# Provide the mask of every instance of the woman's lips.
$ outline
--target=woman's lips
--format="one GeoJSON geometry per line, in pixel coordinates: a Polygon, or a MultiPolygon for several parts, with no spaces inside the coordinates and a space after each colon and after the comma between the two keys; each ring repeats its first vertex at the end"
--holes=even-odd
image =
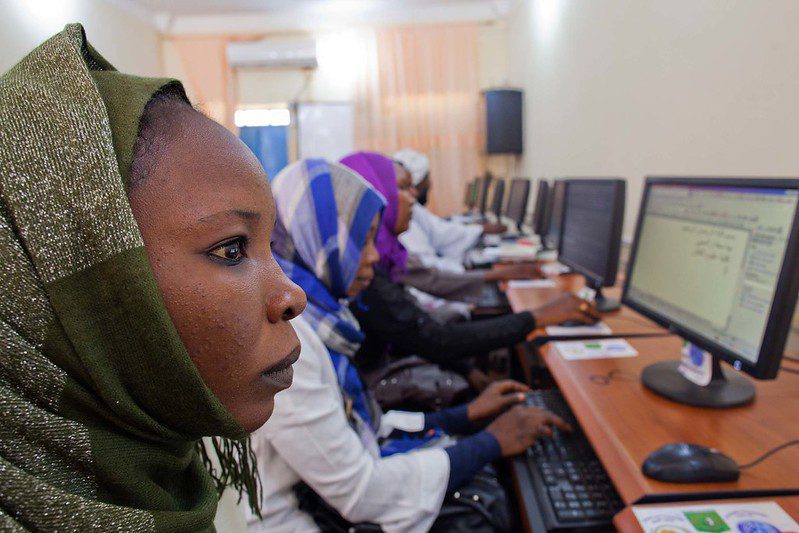
{"type": "Polygon", "coordinates": [[[285,389],[291,386],[293,378],[293,370],[292,366],[299,358],[301,347],[298,345],[285,357],[278,363],[262,373],[262,378],[268,383],[274,387],[281,390],[285,389]]]}

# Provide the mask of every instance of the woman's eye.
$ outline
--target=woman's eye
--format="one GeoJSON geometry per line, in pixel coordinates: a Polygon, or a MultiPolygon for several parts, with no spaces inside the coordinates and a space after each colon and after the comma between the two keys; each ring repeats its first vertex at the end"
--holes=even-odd
{"type": "Polygon", "coordinates": [[[243,239],[237,239],[225,243],[210,251],[209,254],[213,257],[217,258],[231,264],[238,264],[245,256],[245,243],[243,239]]]}

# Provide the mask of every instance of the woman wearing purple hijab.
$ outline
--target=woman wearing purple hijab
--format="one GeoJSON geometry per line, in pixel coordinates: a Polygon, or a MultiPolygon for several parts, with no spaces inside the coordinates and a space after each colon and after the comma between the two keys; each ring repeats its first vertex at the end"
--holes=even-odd
{"type": "Polygon", "coordinates": [[[407,266],[407,253],[396,237],[408,228],[413,198],[409,192],[398,190],[395,164],[391,159],[381,154],[369,152],[358,152],[342,158],[341,162],[359,174],[384,196],[387,202],[376,241],[380,259],[373,283],[349,306],[367,337],[356,355],[356,363],[367,378],[377,375],[393,360],[412,355],[416,355],[466,376],[474,388],[480,390],[488,384],[485,374],[476,369],[470,361],[472,357],[523,341],[534,329],[570,320],[595,321],[596,314],[592,307],[580,312],[582,300],[571,294],[565,295],[531,312],[516,313],[489,319],[451,324],[442,324],[423,310],[401,282],[407,266]]]}
{"type": "Polygon", "coordinates": [[[398,282],[405,273],[408,257],[407,251],[396,236],[407,230],[407,224],[403,227],[397,228],[398,221],[402,222],[406,218],[410,222],[410,216],[400,216],[400,209],[409,211],[416,200],[406,191],[399,191],[396,183],[395,164],[392,160],[378,153],[368,152],[357,152],[342,159],[341,163],[357,172],[379,192],[383,195],[387,202],[383,215],[383,219],[377,235],[376,244],[380,257],[379,267],[388,274],[393,282],[398,282]]]}

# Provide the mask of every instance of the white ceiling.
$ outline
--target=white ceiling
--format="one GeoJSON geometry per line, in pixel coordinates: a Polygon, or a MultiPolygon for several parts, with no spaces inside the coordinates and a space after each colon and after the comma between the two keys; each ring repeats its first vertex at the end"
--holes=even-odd
{"type": "Polygon", "coordinates": [[[205,33],[241,33],[265,31],[283,31],[368,24],[399,24],[441,22],[465,20],[494,20],[507,15],[509,0],[106,0],[118,4],[123,4],[149,16],[162,32],[178,34],[205,33]]]}
{"type": "Polygon", "coordinates": [[[502,3],[495,0],[130,0],[134,3],[145,7],[154,12],[168,13],[174,16],[191,15],[206,15],[238,13],[264,13],[291,12],[300,13],[312,11],[319,12],[330,10],[338,11],[349,10],[364,12],[383,11],[398,11],[432,7],[471,4],[489,6],[502,3]]]}

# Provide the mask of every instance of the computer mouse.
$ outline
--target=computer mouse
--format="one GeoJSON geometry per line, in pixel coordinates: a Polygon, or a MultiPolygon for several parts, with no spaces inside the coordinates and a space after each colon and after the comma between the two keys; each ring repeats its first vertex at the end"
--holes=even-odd
{"type": "Polygon", "coordinates": [[[642,471],[646,476],[663,482],[686,483],[725,482],[738,480],[740,473],[740,469],[734,460],[716,449],[689,443],[674,443],[660,447],[649,455],[642,465],[642,471]]]}
{"type": "Polygon", "coordinates": [[[586,322],[585,322],[578,320],[568,320],[559,324],[560,327],[577,327],[589,325],[591,325],[586,322]]]}

